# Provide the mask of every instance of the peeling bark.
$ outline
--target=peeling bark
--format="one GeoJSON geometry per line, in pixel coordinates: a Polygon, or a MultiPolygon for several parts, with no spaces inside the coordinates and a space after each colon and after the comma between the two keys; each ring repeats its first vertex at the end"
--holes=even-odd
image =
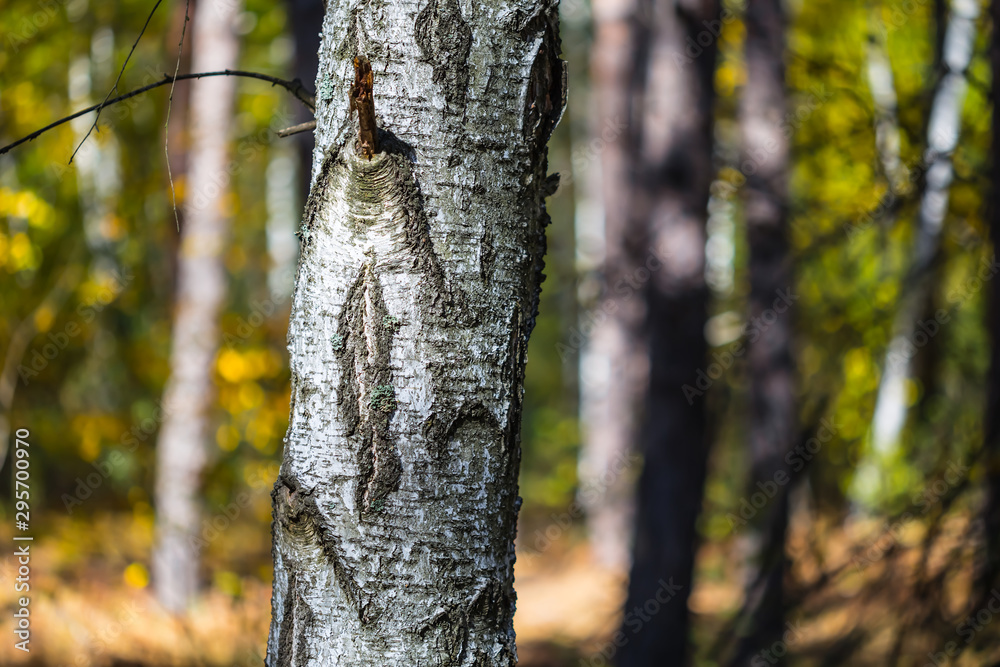
{"type": "Polygon", "coordinates": [[[301,232],[301,256],[288,335],[292,369],[292,406],[281,471],[273,495],[275,572],[267,665],[515,665],[513,571],[524,354],[537,311],[548,217],[543,203],[554,182],[546,177],[546,143],[565,103],[565,69],[560,60],[556,8],[550,2],[464,3],[453,0],[411,2],[328,2],[321,47],[313,181],[301,232]],[[370,158],[360,155],[347,101],[357,55],[369,58],[373,72],[378,151],[370,158]]]}

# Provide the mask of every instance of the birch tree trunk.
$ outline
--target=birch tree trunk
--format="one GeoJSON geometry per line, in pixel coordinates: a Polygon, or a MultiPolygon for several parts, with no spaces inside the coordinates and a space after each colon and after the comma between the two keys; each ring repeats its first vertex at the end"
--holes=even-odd
{"type": "Polygon", "coordinates": [[[712,140],[716,41],[722,26],[717,0],[641,0],[638,4],[632,98],[631,194],[630,217],[634,235],[632,251],[647,279],[643,289],[649,357],[649,378],[640,444],[644,462],[637,493],[635,545],[622,629],[627,641],[617,658],[619,667],[683,664],[688,645],[688,599],[692,589],[694,560],[698,543],[696,523],[702,504],[708,452],[703,391],[687,391],[700,383],[698,372],[705,373],[707,345],[704,333],[709,293],[705,281],[705,253],[707,206],[712,175],[712,140]]]}
{"type": "MultiPolygon", "coordinates": [[[[165,417],[156,448],[156,542],[151,560],[157,597],[168,610],[181,611],[188,605],[197,591],[199,563],[197,541],[201,515],[198,498],[211,435],[210,410],[213,403],[213,370],[220,337],[219,317],[227,292],[227,279],[222,257],[231,222],[220,208],[230,176],[227,170],[229,130],[232,123],[235,94],[235,78],[222,77],[192,82],[190,117],[192,124],[184,218],[178,262],[178,280],[171,353],[171,373],[164,395],[165,417]]],[[[193,66],[195,71],[231,69],[237,65],[238,41],[232,26],[241,4],[238,0],[223,2],[197,2],[192,22],[193,66]]]]}
{"type": "Polygon", "coordinates": [[[870,434],[870,450],[859,465],[852,485],[851,496],[867,504],[876,504],[883,494],[900,491],[889,487],[884,469],[899,456],[900,437],[907,418],[907,386],[913,374],[913,358],[918,348],[927,344],[926,335],[916,326],[932,291],[931,270],[940,247],[941,233],[948,208],[950,186],[954,176],[952,154],[958,143],[961,121],[961,112],[967,86],[966,71],[970,64],[975,40],[979,6],[977,0],[953,0],[951,16],[944,37],[942,59],[945,71],[936,88],[927,127],[926,184],[919,208],[911,265],[903,282],[893,325],[893,337],[885,354],[870,434]]]}
{"type": "MultiPolygon", "coordinates": [[[[789,170],[789,146],[784,69],[786,23],[781,0],[749,0],[745,16],[747,80],[742,92],[740,115],[743,139],[744,211],[748,235],[750,292],[748,305],[750,321],[764,323],[757,338],[748,345],[747,363],[750,386],[749,450],[751,465],[751,493],[775,484],[777,474],[790,474],[784,459],[793,446],[797,425],[792,348],[792,313],[789,304],[781,302],[780,294],[794,289],[788,235],[787,181],[789,170]]],[[[749,633],[741,641],[732,665],[753,664],[753,654],[779,640],[783,631],[783,579],[786,567],[785,540],[788,516],[788,488],[780,487],[754,527],[761,539],[756,557],[754,583],[748,590],[746,606],[753,620],[749,633]]]]}
{"type": "Polygon", "coordinates": [[[637,267],[629,247],[630,156],[634,142],[627,129],[632,103],[630,95],[635,43],[632,24],[636,8],[634,0],[595,0],[593,4],[595,35],[592,63],[593,98],[591,134],[601,142],[599,179],[596,184],[602,206],[604,225],[603,292],[592,332],[581,355],[581,415],[583,435],[579,467],[580,489],[599,489],[601,493],[581,493],[592,552],[601,563],[624,571],[628,566],[634,509],[633,477],[623,470],[627,461],[635,453],[648,370],[648,356],[641,332],[645,311],[634,273],[637,267]]]}
{"type": "Polygon", "coordinates": [[[522,2],[437,0],[365,3],[329,0],[325,16],[318,77],[316,149],[289,332],[293,403],[281,469],[273,494],[274,577],[268,666],[515,665],[513,545],[518,507],[519,435],[524,356],[538,301],[547,220],[544,199],[557,183],[546,175],[546,142],[564,107],[565,69],[560,59],[556,4],[543,0],[522,2]],[[367,56],[373,70],[377,150],[370,159],[361,156],[348,103],[356,56],[367,56]]]}

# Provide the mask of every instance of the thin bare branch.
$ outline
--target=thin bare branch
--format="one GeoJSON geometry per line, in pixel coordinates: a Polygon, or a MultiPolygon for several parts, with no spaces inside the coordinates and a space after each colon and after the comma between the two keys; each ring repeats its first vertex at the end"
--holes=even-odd
{"type": "MultiPolygon", "coordinates": [[[[118,86],[120,82],[128,63],[147,28],[151,20],[153,15],[162,2],[162,0],[157,0],[139,34],[136,38],[129,52],[124,61],[113,86],[109,91],[104,100],[105,106],[112,94],[118,90],[118,86]]],[[[97,126],[103,106],[98,108],[98,112],[92,125],[71,156],[69,162],[71,165],[76,155],[90,135],[97,126]]]]}
{"type": "Polygon", "coordinates": [[[266,81],[275,86],[281,86],[291,93],[311,111],[315,111],[315,97],[302,83],[299,79],[290,81],[255,72],[235,70],[223,70],[223,71],[195,73],[173,76],[165,74],[163,79],[110,100],[92,106],[60,119],[12,143],[0,148],[0,155],[7,153],[12,149],[24,143],[32,141],[42,134],[69,121],[86,114],[131,98],[155,88],[178,81],[197,79],[218,76],[233,76],[256,79],[266,81]]]}
{"type": "Polygon", "coordinates": [[[280,130],[277,133],[278,136],[283,138],[304,132],[315,130],[317,123],[315,119],[280,130]]]}
{"type": "Polygon", "coordinates": [[[178,51],[175,64],[174,81],[172,81],[168,97],[166,117],[164,127],[164,146],[165,160],[172,201],[172,208],[178,233],[180,232],[176,198],[176,192],[170,165],[169,152],[169,124],[176,79],[180,66],[187,25],[190,20],[190,0],[186,0],[184,20],[178,46],[178,51]]]}

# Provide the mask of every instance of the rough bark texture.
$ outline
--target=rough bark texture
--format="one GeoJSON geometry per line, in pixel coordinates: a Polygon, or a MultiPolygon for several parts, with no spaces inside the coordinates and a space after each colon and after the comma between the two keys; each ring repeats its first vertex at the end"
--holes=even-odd
{"type": "Polygon", "coordinates": [[[538,302],[547,221],[544,200],[557,183],[546,175],[546,142],[564,106],[565,66],[560,59],[556,8],[553,2],[463,2],[444,0],[350,2],[330,0],[325,17],[318,80],[317,139],[311,191],[301,231],[301,253],[289,332],[293,402],[281,470],[273,493],[274,581],[267,665],[514,665],[513,540],[516,526],[520,418],[524,357],[538,302]],[[347,101],[357,55],[367,56],[374,72],[374,100],[380,150],[370,160],[360,157],[347,101]]]}
{"type": "MultiPolygon", "coordinates": [[[[227,291],[227,279],[222,257],[231,223],[220,208],[227,180],[228,142],[235,95],[235,78],[222,78],[192,82],[190,118],[192,135],[184,210],[185,214],[178,263],[178,286],[171,352],[171,374],[164,393],[164,420],[157,445],[156,491],[157,535],[152,562],[157,597],[167,609],[182,611],[194,597],[198,584],[198,550],[196,546],[200,528],[199,491],[211,435],[209,406],[213,405],[213,369],[219,342],[219,316],[227,291]]],[[[239,2],[199,2],[192,20],[193,68],[197,71],[232,68],[237,65],[238,41],[231,24],[239,11],[239,2]]]]}
{"type": "MultiPolygon", "coordinates": [[[[748,177],[743,192],[749,251],[749,320],[764,322],[758,339],[748,344],[747,360],[750,389],[749,451],[751,466],[750,492],[759,491],[757,484],[774,485],[775,474],[788,471],[784,459],[793,444],[797,427],[792,348],[792,313],[789,305],[780,301],[780,294],[793,288],[787,225],[787,180],[789,165],[789,137],[787,133],[784,72],[785,19],[781,0],[749,0],[745,16],[747,81],[742,91],[740,117],[744,144],[743,171],[748,177]]],[[[733,665],[751,664],[755,653],[779,640],[784,629],[782,585],[786,561],[784,548],[788,514],[788,494],[781,488],[754,527],[761,537],[755,565],[754,583],[747,592],[747,605],[754,622],[746,637],[740,642],[733,665]]]]}
{"type": "Polygon", "coordinates": [[[701,508],[708,450],[703,397],[686,397],[682,386],[696,384],[698,370],[705,365],[708,291],[704,279],[707,205],[712,174],[712,128],[716,42],[698,35],[711,36],[710,26],[719,26],[719,5],[713,0],[640,1],[635,21],[635,77],[632,92],[632,195],[630,213],[634,257],[644,260],[650,276],[645,290],[650,353],[649,382],[641,444],[645,464],[639,481],[634,555],[626,606],[626,619],[622,630],[628,639],[618,655],[619,666],[683,664],[689,625],[687,602],[691,590],[694,556],[697,545],[696,520],[701,508]],[[659,608],[637,632],[634,625],[636,608],[642,617],[652,607],[659,608]],[[674,597],[661,605],[663,590],[671,585],[681,587],[674,597]]]}

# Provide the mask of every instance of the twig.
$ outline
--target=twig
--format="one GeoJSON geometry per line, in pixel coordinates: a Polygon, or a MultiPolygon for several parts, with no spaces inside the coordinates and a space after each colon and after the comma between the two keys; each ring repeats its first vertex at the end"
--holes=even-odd
{"type": "MultiPolygon", "coordinates": [[[[151,20],[153,15],[162,2],[162,0],[157,0],[139,34],[136,38],[131,48],[122,65],[114,84],[106,96],[104,102],[106,104],[111,95],[118,90],[118,86],[129,61],[148,26],[151,20]]],[[[69,163],[72,164],[74,158],[94,129],[97,127],[103,105],[98,111],[97,115],[92,125],[71,156],[69,163]]]]}
{"type": "Polygon", "coordinates": [[[179,70],[182,57],[182,53],[187,24],[190,19],[189,14],[190,4],[190,0],[186,0],[184,20],[182,26],[182,30],[179,41],[177,57],[175,64],[174,80],[171,83],[168,99],[165,124],[164,127],[164,145],[165,161],[172,198],[172,207],[176,226],[178,233],[180,232],[179,223],[179,215],[177,210],[175,186],[172,177],[172,171],[170,166],[169,151],[169,123],[173,97],[176,81],[177,74],[179,70]]]}
{"type": "Polygon", "coordinates": [[[269,82],[274,86],[281,86],[290,92],[298,99],[311,111],[315,111],[315,97],[305,87],[299,79],[290,81],[255,72],[235,70],[223,70],[223,71],[195,73],[173,76],[165,74],[163,79],[110,100],[92,106],[60,119],[12,143],[0,148],[0,155],[7,153],[12,149],[24,143],[32,141],[45,132],[88,113],[117,103],[164,85],[178,81],[204,78],[218,76],[233,76],[258,79],[269,82]]]}
{"type": "Polygon", "coordinates": [[[316,128],[317,124],[316,120],[311,120],[306,122],[277,131],[278,136],[283,138],[307,131],[313,130],[316,128]]]}

